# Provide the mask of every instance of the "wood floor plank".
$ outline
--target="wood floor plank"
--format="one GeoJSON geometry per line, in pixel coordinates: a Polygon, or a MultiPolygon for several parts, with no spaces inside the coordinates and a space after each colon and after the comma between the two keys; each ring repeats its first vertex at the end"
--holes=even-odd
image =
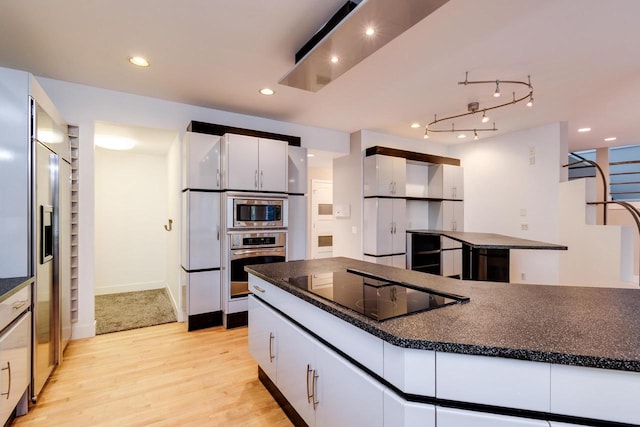
{"type": "Polygon", "coordinates": [[[226,330],[222,326],[187,333],[183,323],[172,323],[152,327],[101,335],[88,339],[71,341],[65,353],[64,363],[55,370],[39,397],[37,404],[31,407],[28,414],[15,420],[13,426],[70,426],[235,426],[261,427],[266,426],[292,426],[285,414],[257,378],[257,366],[248,353],[246,328],[226,330]]]}

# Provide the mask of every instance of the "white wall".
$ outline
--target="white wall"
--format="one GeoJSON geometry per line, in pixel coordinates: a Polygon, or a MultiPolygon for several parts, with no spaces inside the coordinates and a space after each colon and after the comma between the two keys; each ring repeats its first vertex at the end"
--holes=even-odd
{"type": "Polygon", "coordinates": [[[177,321],[183,321],[183,312],[180,308],[181,306],[180,277],[180,248],[181,240],[180,236],[181,212],[181,178],[182,174],[181,169],[181,144],[177,135],[166,156],[168,217],[173,220],[172,232],[165,232],[166,240],[166,282],[177,316],[177,321]]]}
{"type": "MultiPolygon", "coordinates": [[[[79,304],[78,322],[73,325],[73,339],[95,335],[94,286],[94,242],[95,238],[94,213],[94,152],[93,145],[94,125],[95,121],[101,121],[177,131],[181,140],[189,122],[193,120],[297,136],[302,137],[302,145],[309,148],[338,152],[346,152],[349,144],[349,135],[342,132],[210,109],[102,89],[44,78],[38,78],[42,85],[67,122],[79,126],[80,155],[79,194],[79,249],[80,255],[79,278],[79,304]]],[[[180,230],[180,224],[174,222],[175,229],[180,230]]]]}
{"type": "Polygon", "coordinates": [[[95,291],[97,295],[162,288],[166,287],[167,277],[167,237],[163,225],[167,223],[168,211],[166,155],[162,154],[146,154],[97,148],[95,154],[95,291]]]}
{"type": "MultiPolygon", "coordinates": [[[[633,274],[637,276],[640,274],[638,260],[640,256],[640,238],[637,227],[632,215],[623,207],[616,205],[608,205],[607,224],[612,225],[618,225],[630,227],[633,231],[633,238],[634,242],[633,247],[633,274]]],[[[640,202],[632,202],[631,204],[640,210],[640,202]]]]}
{"type": "Polygon", "coordinates": [[[448,146],[443,144],[435,143],[431,141],[422,139],[408,139],[368,130],[361,130],[361,150],[365,150],[370,147],[379,146],[398,149],[447,157],[450,156],[450,150],[448,146]]]}
{"type": "MultiPolygon", "coordinates": [[[[558,219],[559,199],[559,182],[566,179],[566,172],[561,166],[567,152],[567,132],[566,123],[555,123],[536,128],[496,137],[483,139],[454,146],[451,151],[452,155],[459,158],[464,169],[465,203],[464,217],[465,231],[490,232],[528,239],[560,244],[558,219]],[[523,223],[528,229],[523,231],[523,223]]],[[[559,283],[559,255],[557,251],[535,250],[512,250],[511,254],[510,281],[545,284],[559,283]]]]}

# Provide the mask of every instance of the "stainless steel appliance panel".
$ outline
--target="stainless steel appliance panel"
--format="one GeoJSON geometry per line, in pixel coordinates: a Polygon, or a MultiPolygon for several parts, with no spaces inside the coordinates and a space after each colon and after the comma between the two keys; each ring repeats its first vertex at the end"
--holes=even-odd
{"type": "Polygon", "coordinates": [[[230,228],[276,228],[287,227],[287,208],[286,197],[271,198],[269,197],[244,195],[237,197],[228,197],[227,202],[228,217],[232,223],[226,225],[230,228]]]}

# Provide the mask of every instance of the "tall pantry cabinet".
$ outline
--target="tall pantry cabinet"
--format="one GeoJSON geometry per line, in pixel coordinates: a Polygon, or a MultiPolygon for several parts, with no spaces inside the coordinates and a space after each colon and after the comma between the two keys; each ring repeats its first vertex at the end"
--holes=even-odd
{"type": "Polygon", "coordinates": [[[182,310],[185,315],[188,330],[198,329],[203,325],[218,325],[222,323],[221,291],[221,239],[223,235],[220,219],[220,208],[222,181],[220,162],[221,141],[219,136],[191,132],[187,132],[183,140],[183,175],[181,248],[181,276],[182,310]]]}

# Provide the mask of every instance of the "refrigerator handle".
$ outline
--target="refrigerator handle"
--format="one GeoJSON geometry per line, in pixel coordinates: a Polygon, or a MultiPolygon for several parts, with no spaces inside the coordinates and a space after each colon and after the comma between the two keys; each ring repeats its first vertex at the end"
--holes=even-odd
{"type": "Polygon", "coordinates": [[[49,205],[40,205],[40,229],[41,233],[40,252],[40,264],[43,264],[53,259],[53,243],[54,238],[53,231],[54,221],[53,212],[53,206],[49,205]]]}

